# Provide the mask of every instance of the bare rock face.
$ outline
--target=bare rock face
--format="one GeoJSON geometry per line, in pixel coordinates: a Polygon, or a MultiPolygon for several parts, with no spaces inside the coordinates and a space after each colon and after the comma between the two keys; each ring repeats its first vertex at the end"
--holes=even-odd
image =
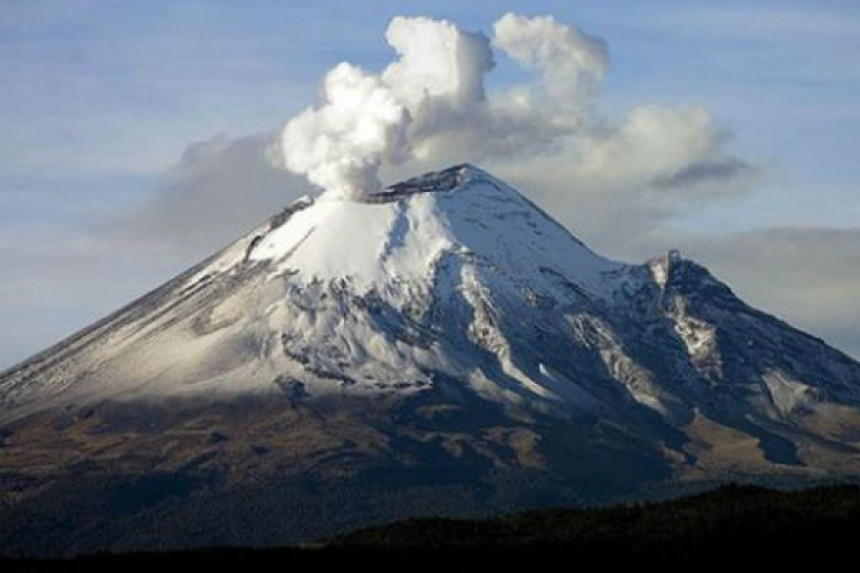
{"type": "Polygon", "coordinates": [[[621,264],[596,255],[513,188],[467,164],[406,181],[359,202],[323,196],[299,201],[221,252],[93,326],[0,375],[0,551],[43,554],[210,545],[266,545],[306,541],[355,527],[412,515],[479,515],[525,507],[662,494],[726,480],[792,482],[860,476],[860,365],[823,342],[743,303],[706,269],[674,252],[641,265],[621,264]]]}

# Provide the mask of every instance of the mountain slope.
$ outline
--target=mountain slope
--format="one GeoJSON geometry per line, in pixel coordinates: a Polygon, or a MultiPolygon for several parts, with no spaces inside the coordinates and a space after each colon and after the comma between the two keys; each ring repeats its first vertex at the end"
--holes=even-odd
{"type": "MultiPolygon", "coordinates": [[[[634,494],[646,488],[736,477],[801,480],[853,476],[860,472],[860,365],[822,342],[746,305],[704,268],[674,252],[641,265],[620,264],[596,255],[515,190],[475,167],[458,166],[400,183],[365,200],[302,199],[220,253],[92,327],[0,375],[1,483],[7,504],[5,518],[42,523],[50,505],[71,483],[80,493],[62,501],[69,514],[97,506],[111,525],[96,532],[86,510],[64,538],[66,550],[216,543],[251,544],[297,541],[395,517],[442,513],[470,515],[521,507],[634,494]],[[229,508],[255,525],[241,531],[215,514],[229,508]],[[208,534],[194,533],[193,515],[214,525],[208,534]]],[[[52,551],[36,540],[36,524],[29,535],[0,537],[0,547],[52,551]]]]}
{"type": "MultiPolygon", "coordinates": [[[[273,378],[286,373],[300,378],[320,393],[355,385],[350,391],[371,391],[388,383],[428,384],[426,371],[449,367],[451,348],[434,349],[431,343],[448,344],[453,337],[492,338],[487,292],[502,294],[518,305],[523,296],[606,296],[616,278],[609,275],[623,267],[598,258],[514,191],[469,168],[447,173],[438,192],[421,192],[420,181],[366,203],[335,199],[303,200],[220,254],[112,318],[86,338],[86,348],[80,353],[67,344],[62,354],[75,353],[74,359],[53,365],[59,352],[5,375],[2,400],[14,411],[35,400],[44,405],[46,397],[90,392],[99,395],[154,395],[208,392],[214,389],[231,393],[271,388],[273,378]],[[29,372],[49,366],[57,370],[35,377],[29,372]],[[469,192],[445,190],[459,183],[469,192]],[[448,315],[458,321],[456,330],[447,322],[448,315]],[[102,371],[108,379],[102,384],[96,379],[102,371]],[[85,381],[74,378],[86,371],[85,381]]],[[[545,394],[539,383],[532,390],[545,394]]]]}

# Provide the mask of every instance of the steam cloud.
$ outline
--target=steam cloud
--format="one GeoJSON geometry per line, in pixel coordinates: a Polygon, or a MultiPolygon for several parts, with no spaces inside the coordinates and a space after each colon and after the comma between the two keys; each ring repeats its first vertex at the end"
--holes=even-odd
{"type": "Polygon", "coordinates": [[[603,40],[588,35],[571,26],[560,24],[550,16],[530,18],[507,13],[494,24],[494,45],[523,67],[538,73],[543,86],[556,102],[575,104],[590,96],[593,88],[601,82],[609,66],[608,48],[603,40]]]}
{"type": "Polygon", "coordinates": [[[398,57],[378,75],[343,62],[327,73],[322,88],[323,102],[292,118],[281,133],[285,166],[334,194],[351,197],[380,190],[379,171],[382,164],[398,164],[415,157],[428,157],[441,136],[469,145],[473,155],[485,148],[501,152],[498,144],[480,144],[481,136],[502,143],[502,148],[529,147],[528,141],[549,141],[579,122],[573,121],[577,105],[591,90],[589,85],[602,79],[609,58],[604,43],[547,17],[530,19],[508,13],[495,24],[494,47],[537,75],[537,85],[515,89],[493,99],[487,98],[483,79],[495,64],[490,40],[482,34],[465,31],[451,23],[424,18],[395,17],[391,22],[385,35],[398,57]]]}
{"type": "MultiPolygon", "coordinates": [[[[460,29],[453,23],[421,17],[394,17],[385,36],[397,58],[378,74],[341,62],[324,77],[321,104],[307,109],[289,121],[280,135],[284,166],[332,194],[350,199],[381,190],[380,173],[402,169],[406,173],[463,161],[485,161],[516,181],[518,173],[528,179],[528,171],[549,169],[565,181],[595,190],[638,187],[646,190],[670,186],[709,189],[707,178],[724,181],[727,174],[746,174],[746,164],[721,153],[725,135],[717,129],[708,111],[698,107],[678,108],[649,104],[632,108],[627,119],[616,123],[600,117],[596,98],[609,66],[609,55],[606,43],[550,16],[528,17],[507,13],[494,23],[492,37],[460,29]],[[498,56],[508,58],[529,74],[526,82],[488,93],[484,83],[498,56]]],[[[670,191],[657,201],[674,201],[670,191]]]]}

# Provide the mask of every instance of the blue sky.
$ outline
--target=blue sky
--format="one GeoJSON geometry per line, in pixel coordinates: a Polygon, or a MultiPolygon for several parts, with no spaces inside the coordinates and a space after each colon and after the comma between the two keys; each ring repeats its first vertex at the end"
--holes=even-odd
{"type": "MultiPolygon", "coordinates": [[[[677,212],[660,230],[674,242],[684,241],[750,299],[856,354],[860,353],[860,328],[851,327],[860,316],[850,294],[860,283],[860,272],[849,268],[856,258],[855,236],[860,218],[860,48],[860,2],[489,2],[467,1],[448,2],[102,1],[6,1],[0,4],[0,264],[0,369],[27,356],[163,281],[220,241],[240,233],[247,221],[238,221],[232,236],[228,220],[224,232],[192,250],[109,240],[99,231],[106,222],[134,214],[162,189],[189,144],[223,134],[235,137],[272,131],[315,99],[322,74],[344,58],[370,69],[381,69],[392,57],[382,33],[391,17],[400,13],[448,18],[467,29],[488,31],[502,13],[550,14],[606,41],[613,61],[600,98],[607,115],[622,115],[639,104],[705,105],[728,135],[727,148],[762,171],[754,192],[702,204],[677,212]],[[798,237],[797,258],[774,245],[761,260],[775,259],[772,282],[794,282],[776,295],[743,257],[752,241],[764,251],[775,229],[787,229],[798,237]],[[805,296],[833,299],[828,305],[807,304],[805,296]],[[809,261],[810,274],[801,276],[791,267],[809,261]],[[710,236],[719,236],[720,246],[711,245],[710,236]]],[[[617,256],[641,257],[636,249],[614,246],[611,235],[571,229],[617,256]]],[[[521,71],[501,60],[488,85],[497,88],[519,80],[521,71]]]]}

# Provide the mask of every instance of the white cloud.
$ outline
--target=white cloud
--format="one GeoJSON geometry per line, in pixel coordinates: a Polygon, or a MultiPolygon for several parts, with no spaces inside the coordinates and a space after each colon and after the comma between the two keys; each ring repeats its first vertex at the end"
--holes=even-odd
{"type": "Polygon", "coordinates": [[[96,224],[99,235],[122,244],[145,243],[162,251],[162,255],[189,264],[209,254],[261,222],[298,197],[313,191],[306,180],[276,166],[269,160],[270,148],[276,139],[276,135],[258,135],[234,138],[222,135],[190,144],[160,186],[135,210],[111,217],[96,224]]]}
{"type": "Polygon", "coordinates": [[[331,192],[347,197],[379,191],[381,184],[377,175],[383,163],[396,164],[405,161],[422,138],[430,137],[472,115],[474,105],[484,100],[483,76],[493,65],[488,39],[480,35],[462,31],[451,23],[423,18],[396,17],[390,23],[385,37],[399,57],[380,74],[370,73],[344,61],[327,74],[323,84],[323,103],[318,107],[308,109],[289,121],[284,128],[281,141],[285,166],[294,172],[306,175],[311,182],[331,192]]]}
{"type": "Polygon", "coordinates": [[[406,129],[412,119],[406,108],[379,77],[346,63],[341,63],[327,74],[324,84],[325,103],[319,108],[309,108],[291,120],[283,130],[284,165],[292,171],[306,175],[311,182],[323,188],[344,196],[353,196],[379,190],[380,184],[376,175],[384,158],[395,161],[404,155],[407,143],[406,129]]]}
{"type": "Polygon", "coordinates": [[[702,107],[680,108],[670,108],[656,105],[644,105],[633,109],[624,123],[618,127],[583,138],[579,148],[580,158],[577,167],[583,178],[601,186],[607,184],[624,185],[670,177],[714,151],[720,144],[718,132],[709,113],[702,107]]]}
{"type": "Polygon", "coordinates": [[[508,12],[494,24],[494,45],[524,67],[538,73],[547,92],[557,102],[577,102],[590,96],[592,91],[603,79],[609,65],[609,54],[607,45],[602,39],[588,35],[571,25],[559,23],[551,15],[528,18],[508,12]]]}
{"type": "Polygon", "coordinates": [[[380,177],[397,178],[428,169],[469,160],[526,180],[538,178],[532,188],[551,188],[551,202],[574,202],[589,194],[638,193],[652,203],[661,221],[691,201],[707,201],[728,189],[739,191],[754,169],[724,152],[726,137],[703,107],[670,107],[651,104],[636,106],[622,122],[602,115],[596,96],[609,64],[607,43],[546,15],[530,18],[508,13],[495,23],[492,42],[480,33],[464,31],[452,23],[424,18],[394,17],[385,35],[397,58],[377,75],[345,62],[338,65],[324,79],[322,104],[308,109],[288,122],[281,135],[285,166],[323,188],[348,197],[380,190],[380,177]],[[495,65],[491,46],[533,74],[531,80],[498,93],[486,91],[485,78],[495,65]]]}
{"type": "Polygon", "coordinates": [[[419,108],[429,100],[442,97],[454,108],[467,108],[473,104],[484,100],[484,76],[494,65],[488,39],[481,34],[466,32],[449,22],[422,17],[411,18],[395,17],[389,25],[385,35],[387,41],[399,57],[383,71],[382,78],[417,116],[419,108]]]}

